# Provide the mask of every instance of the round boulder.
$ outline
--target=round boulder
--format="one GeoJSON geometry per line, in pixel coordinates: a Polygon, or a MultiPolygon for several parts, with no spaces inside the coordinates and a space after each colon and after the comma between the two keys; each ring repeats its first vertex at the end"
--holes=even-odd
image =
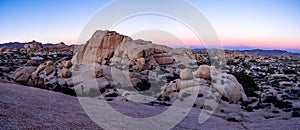
{"type": "Polygon", "coordinates": [[[71,71],[69,69],[63,68],[62,71],[62,77],[66,78],[70,78],[72,75],[71,71]]]}
{"type": "Polygon", "coordinates": [[[46,64],[48,66],[53,66],[54,65],[53,61],[47,61],[46,64]]]}
{"type": "Polygon", "coordinates": [[[196,76],[197,78],[210,79],[211,72],[210,71],[210,67],[207,65],[200,65],[196,72],[196,76]]]}
{"type": "Polygon", "coordinates": [[[183,80],[189,80],[193,79],[193,74],[190,69],[183,69],[180,73],[180,78],[183,80]]]}
{"type": "Polygon", "coordinates": [[[72,63],[69,59],[68,61],[65,61],[63,66],[65,66],[63,67],[70,69],[68,68],[72,67],[72,63]]]}

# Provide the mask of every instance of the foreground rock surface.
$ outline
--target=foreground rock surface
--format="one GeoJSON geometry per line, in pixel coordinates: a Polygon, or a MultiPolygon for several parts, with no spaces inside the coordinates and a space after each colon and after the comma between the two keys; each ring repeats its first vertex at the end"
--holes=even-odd
{"type": "MultiPolygon", "coordinates": [[[[102,129],[94,123],[85,113],[81,107],[76,97],[66,95],[45,90],[4,83],[0,83],[0,109],[0,129],[102,129]]],[[[176,125],[173,129],[298,129],[300,126],[300,118],[295,118],[288,120],[265,120],[267,119],[254,120],[250,122],[228,122],[218,111],[209,119],[205,123],[201,124],[198,123],[198,118],[200,111],[202,110],[195,106],[183,121],[176,125]]],[[[113,108],[122,113],[134,117],[148,117],[159,113],[165,110],[165,108],[127,102],[121,102],[115,101],[110,103],[113,108]]],[[[219,107],[225,110],[225,114],[229,108],[231,110],[238,110],[236,107],[224,104],[219,107]]],[[[257,111],[256,113],[252,113],[252,115],[259,114],[257,111]]]]}

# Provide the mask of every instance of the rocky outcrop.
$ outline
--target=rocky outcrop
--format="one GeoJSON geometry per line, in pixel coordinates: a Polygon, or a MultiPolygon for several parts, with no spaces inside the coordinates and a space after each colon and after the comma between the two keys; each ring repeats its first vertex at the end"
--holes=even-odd
{"type": "Polygon", "coordinates": [[[43,50],[43,46],[42,43],[36,42],[37,41],[34,41],[30,42],[24,45],[24,46],[21,50],[21,52],[28,53],[28,54],[32,54],[43,50]]]}
{"type": "Polygon", "coordinates": [[[213,73],[217,74],[218,75],[212,77],[212,85],[209,85],[210,80],[208,80],[202,77],[198,76],[199,74],[199,70],[201,70],[204,68],[209,69],[210,67],[206,65],[203,65],[198,68],[201,68],[195,71],[196,72],[191,72],[189,69],[185,69],[181,71],[180,76],[181,79],[177,79],[174,81],[163,87],[162,88],[162,92],[161,96],[164,97],[172,97],[173,94],[174,96],[174,92],[184,89],[192,87],[196,87],[198,86],[200,90],[199,94],[207,96],[210,90],[215,89],[219,92],[217,93],[221,94],[226,99],[231,102],[235,102],[236,103],[240,101],[247,101],[247,97],[244,91],[243,87],[237,80],[234,76],[229,74],[221,75],[221,72],[217,72],[217,71],[213,69],[213,73]],[[195,78],[193,78],[193,74],[194,73],[195,74],[195,78]]]}
{"type": "Polygon", "coordinates": [[[136,40],[131,39],[130,37],[119,34],[113,31],[101,31],[99,30],[94,33],[92,37],[78,52],[73,59],[73,63],[91,63],[96,62],[100,64],[104,64],[108,65],[116,63],[123,65],[123,64],[132,65],[137,69],[141,70],[153,67],[153,66],[173,64],[177,62],[181,62],[183,57],[188,57],[187,61],[188,63],[195,62],[203,62],[208,60],[202,56],[194,51],[187,49],[173,49],[169,47],[161,45],[154,44],[150,41],[136,40]],[[147,67],[143,65],[148,64],[147,67]]]}
{"type": "Polygon", "coordinates": [[[93,35],[91,39],[82,47],[76,55],[77,61],[81,63],[89,63],[96,62],[101,64],[102,63],[108,62],[110,58],[112,58],[117,47],[119,47],[120,44],[126,42],[133,40],[127,36],[121,35],[113,31],[112,32],[108,31],[96,31],[93,35]]]}
{"type": "Polygon", "coordinates": [[[20,49],[21,54],[22,53],[28,54],[43,55],[54,55],[59,54],[68,55],[72,55],[74,50],[74,46],[69,46],[62,42],[61,43],[48,45],[44,45],[41,43],[33,40],[32,42],[25,43],[23,47],[23,48],[20,49]]]}
{"type": "MultiPolygon", "coordinates": [[[[157,89],[162,90],[153,94],[158,96],[161,91],[161,97],[172,97],[171,95],[175,92],[183,89],[201,85],[207,87],[201,87],[202,93],[208,94],[209,84],[211,77],[210,67],[206,65],[198,66],[198,63],[202,64],[207,62],[207,59],[201,55],[189,49],[183,48],[174,49],[163,45],[154,44],[150,41],[138,40],[134,40],[126,36],[117,33],[113,31],[96,31],[91,38],[75,55],[72,60],[72,62],[75,66],[79,66],[78,70],[87,69],[79,67],[95,63],[103,66],[99,67],[92,69],[93,73],[91,77],[100,79],[104,78],[113,84],[108,85],[113,88],[117,85],[121,89],[131,89],[133,88],[138,91],[141,91],[157,89]],[[115,68],[119,71],[112,72],[115,68]],[[103,65],[107,67],[104,70],[103,65]]],[[[228,97],[230,101],[235,101],[243,96],[243,91],[241,91],[230,93],[232,86],[229,86],[224,94],[225,97],[228,97]]],[[[237,81],[227,82],[226,85],[236,85],[232,88],[240,87],[237,81]]],[[[91,87],[87,87],[84,93],[90,92],[89,89],[93,92],[95,88],[91,87]]],[[[78,72],[76,76],[82,77],[81,73],[78,72]]],[[[81,84],[77,86],[84,86],[85,82],[81,84]]],[[[132,96],[125,96],[134,99],[132,96]]],[[[139,94],[132,94],[136,96],[139,94]]]]}
{"type": "MultiPolygon", "coordinates": [[[[199,66],[198,64],[203,64],[207,62],[206,58],[192,50],[184,48],[179,48],[175,49],[162,45],[155,44],[150,41],[138,40],[134,40],[127,36],[119,34],[113,31],[96,31],[90,40],[78,50],[73,58],[62,58],[56,61],[46,61],[38,66],[35,62],[40,60],[32,60],[27,62],[27,67],[19,69],[15,76],[15,81],[26,85],[64,92],[71,92],[73,96],[75,89],[80,96],[90,96],[95,97],[101,94],[106,98],[116,97],[123,94],[120,90],[127,93],[125,97],[136,101],[138,97],[144,97],[133,91],[143,92],[148,90],[153,92],[147,92],[150,96],[160,98],[173,99],[180,90],[198,86],[202,86],[199,93],[206,94],[209,92],[211,77],[210,66],[204,65],[199,66]],[[94,80],[98,84],[92,84],[94,80]]],[[[227,98],[231,101],[236,101],[240,98],[245,98],[238,82],[232,78],[223,84],[230,86],[226,88],[223,96],[227,98]]],[[[33,52],[37,54],[45,49],[49,49],[53,51],[68,48],[68,46],[62,43],[52,46],[43,47],[40,43],[32,42],[23,47],[27,54],[33,52]]]]}
{"type": "Polygon", "coordinates": [[[14,81],[22,84],[30,86],[35,87],[53,90],[55,91],[59,91],[67,94],[74,95],[75,92],[72,88],[73,84],[71,79],[72,74],[69,68],[59,67],[59,65],[62,65],[67,63],[69,65],[66,67],[70,67],[70,60],[64,60],[65,58],[62,59],[58,61],[60,62],[46,61],[36,67],[32,66],[27,66],[17,69],[14,75],[14,81]]]}

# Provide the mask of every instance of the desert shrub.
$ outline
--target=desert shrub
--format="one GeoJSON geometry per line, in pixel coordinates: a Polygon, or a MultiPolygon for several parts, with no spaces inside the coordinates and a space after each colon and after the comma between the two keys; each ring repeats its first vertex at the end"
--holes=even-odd
{"type": "Polygon", "coordinates": [[[249,60],[249,62],[254,63],[257,61],[255,60],[249,60]]]}
{"type": "Polygon", "coordinates": [[[278,102],[278,98],[276,96],[272,95],[268,96],[267,95],[264,99],[264,102],[267,103],[273,103],[274,104],[278,102]]]}
{"type": "Polygon", "coordinates": [[[232,74],[237,78],[238,81],[243,87],[246,95],[250,97],[255,97],[259,96],[255,93],[255,91],[259,91],[259,89],[255,83],[253,79],[253,78],[246,74],[242,72],[236,72],[232,74]]]}
{"type": "Polygon", "coordinates": [[[244,109],[247,110],[249,112],[253,112],[253,107],[252,106],[248,106],[244,109]]]}
{"type": "Polygon", "coordinates": [[[205,95],[201,94],[198,94],[198,97],[203,97],[205,95]]]}
{"type": "Polygon", "coordinates": [[[296,74],[298,73],[294,70],[288,69],[284,70],[283,69],[284,74],[296,74]]]}
{"type": "Polygon", "coordinates": [[[228,118],[227,121],[232,122],[239,122],[237,119],[233,118],[228,118]]]}
{"type": "Polygon", "coordinates": [[[265,73],[275,74],[274,69],[269,69],[265,71],[267,72],[265,73]]]}
{"type": "Polygon", "coordinates": [[[298,111],[293,111],[292,113],[292,117],[300,117],[300,112],[298,111]]]}
{"type": "Polygon", "coordinates": [[[244,62],[243,61],[242,66],[249,69],[250,67],[250,65],[244,62]]]}

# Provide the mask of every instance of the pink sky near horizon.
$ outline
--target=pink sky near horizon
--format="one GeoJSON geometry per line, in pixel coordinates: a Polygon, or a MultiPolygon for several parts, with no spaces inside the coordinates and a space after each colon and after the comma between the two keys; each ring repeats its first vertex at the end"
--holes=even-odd
{"type": "MultiPolygon", "coordinates": [[[[224,47],[239,48],[254,48],[271,49],[294,50],[300,50],[300,0],[209,0],[187,0],[198,8],[207,18],[216,32],[220,40],[224,47]]],[[[44,43],[57,43],[64,42],[67,44],[76,44],[82,30],[87,22],[99,9],[107,4],[111,0],[91,0],[89,1],[79,0],[71,2],[62,0],[37,1],[33,0],[20,1],[14,0],[0,0],[0,43],[17,42],[28,42],[34,40],[44,43]]],[[[180,36],[179,39],[183,39],[187,45],[192,47],[203,46],[199,40],[190,35],[192,33],[186,33],[176,25],[170,23],[169,21],[159,17],[155,18],[150,17],[143,22],[133,23],[128,23],[123,30],[129,30],[141,24],[140,28],[148,27],[152,25],[156,25],[176,33],[180,36]],[[141,26],[146,24],[145,21],[149,22],[149,25],[141,26]]],[[[165,39],[157,40],[170,46],[180,45],[180,43],[175,43],[171,40],[165,39]]],[[[130,33],[120,31],[119,33],[127,35],[130,33]]],[[[180,11],[180,12],[188,14],[188,12],[180,11]]],[[[167,6],[165,5],[156,5],[159,6],[167,6]]]]}

